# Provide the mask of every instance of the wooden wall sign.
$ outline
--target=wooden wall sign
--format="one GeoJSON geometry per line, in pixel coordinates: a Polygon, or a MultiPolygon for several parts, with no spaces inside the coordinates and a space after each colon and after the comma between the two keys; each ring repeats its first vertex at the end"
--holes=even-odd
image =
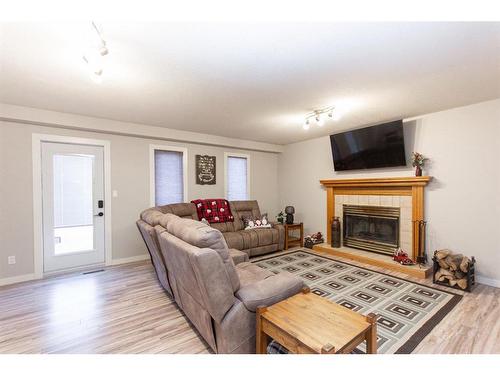
{"type": "Polygon", "coordinates": [[[216,184],[216,156],[200,155],[196,155],[195,163],[196,167],[196,184],[205,185],[212,185],[216,184]]]}

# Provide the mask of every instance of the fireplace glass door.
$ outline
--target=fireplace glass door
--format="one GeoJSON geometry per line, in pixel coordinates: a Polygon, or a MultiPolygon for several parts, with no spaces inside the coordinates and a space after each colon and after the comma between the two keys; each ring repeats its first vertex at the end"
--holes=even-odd
{"type": "Polygon", "coordinates": [[[391,207],[365,206],[356,206],[344,205],[343,229],[344,245],[350,247],[386,254],[392,254],[399,245],[399,208],[391,207]]]}

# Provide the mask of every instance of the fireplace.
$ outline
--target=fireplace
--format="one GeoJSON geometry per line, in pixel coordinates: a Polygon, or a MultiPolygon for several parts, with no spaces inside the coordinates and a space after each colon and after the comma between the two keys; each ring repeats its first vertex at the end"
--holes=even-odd
{"type": "Polygon", "coordinates": [[[390,255],[399,247],[400,219],[400,207],[395,207],[375,206],[349,205],[343,204],[343,246],[350,247],[390,255]]]}

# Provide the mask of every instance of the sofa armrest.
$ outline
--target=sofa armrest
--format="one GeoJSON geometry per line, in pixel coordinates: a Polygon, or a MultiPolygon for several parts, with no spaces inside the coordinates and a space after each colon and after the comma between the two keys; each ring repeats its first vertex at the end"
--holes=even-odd
{"type": "Polygon", "coordinates": [[[285,228],[284,224],[282,224],[278,222],[272,222],[272,227],[278,230],[278,250],[284,250],[285,228]]]}
{"type": "Polygon", "coordinates": [[[300,292],[305,285],[303,281],[296,276],[285,273],[281,273],[276,275],[259,281],[241,288],[236,292],[236,296],[245,306],[250,311],[255,312],[258,306],[269,306],[288,298],[300,292]]]}
{"type": "Polygon", "coordinates": [[[229,250],[229,254],[233,261],[235,265],[245,262],[247,262],[249,261],[249,257],[247,253],[239,250],[230,248],[229,250]]]}

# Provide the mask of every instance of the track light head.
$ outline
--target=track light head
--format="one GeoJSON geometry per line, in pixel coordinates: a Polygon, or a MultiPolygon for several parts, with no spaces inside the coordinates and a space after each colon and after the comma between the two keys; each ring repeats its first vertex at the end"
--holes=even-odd
{"type": "Polygon", "coordinates": [[[313,119],[318,126],[322,127],[325,123],[326,120],[332,119],[334,121],[338,121],[339,117],[335,110],[335,107],[331,106],[315,110],[312,112],[306,115],[305,119],[305,123],[303,127],[305,130],[309,129],[309,119],[313,119]]]}

